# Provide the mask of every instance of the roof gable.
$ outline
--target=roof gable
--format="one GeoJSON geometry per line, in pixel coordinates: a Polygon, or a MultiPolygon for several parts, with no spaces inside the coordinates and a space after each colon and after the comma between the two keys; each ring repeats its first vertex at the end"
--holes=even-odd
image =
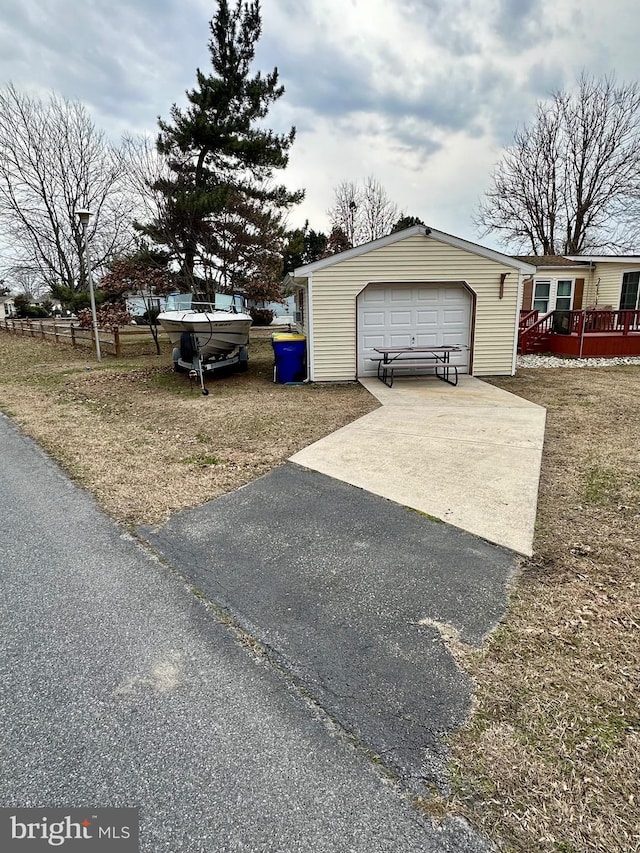
{"type": "Polygon", "coordinates": [[[408,238],[419,236],[436,240],[441,242],[516,269],[521,272],[535,274],[535,266],[513,257],[506,255],[471,242],[430,228],[426,226],[415,225],[406,229],[377,239],[345,251],[297,268],[293,274],[297,279],[307,277],[317,271],[338,263],[352,259],[408,238]]]}

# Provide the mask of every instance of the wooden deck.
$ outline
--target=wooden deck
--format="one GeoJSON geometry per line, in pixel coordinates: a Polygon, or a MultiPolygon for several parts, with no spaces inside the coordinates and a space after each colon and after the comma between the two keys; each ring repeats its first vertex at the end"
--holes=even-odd
{"type": "Polygon", "coordinates": [[[611,357],[640,356],[640,310],[609,310],[554,311],[540,317],[534,312],[529,312],[521,316],[518,351],[523,354],[546,352],[567,357],[595,357],[604,358],[611,357]]]}

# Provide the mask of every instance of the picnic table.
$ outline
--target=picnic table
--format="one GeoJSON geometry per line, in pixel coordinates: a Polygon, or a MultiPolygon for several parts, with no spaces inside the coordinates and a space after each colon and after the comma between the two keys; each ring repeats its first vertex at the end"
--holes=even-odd
{"type": "Polygon", "coordinates": [[[450,354],[456,352],[461,352],[461,347],[444,345],[433,347],[376,347],[372,349],[380,355],[371,359],[377,362],[377,377],[389,387],[393,385],[394,374],[399,371],[413,373],[426,368],[433,370],[438,378],[454,386],[458,384],[458,373],[457,366],[450,363],[450,354]]]}

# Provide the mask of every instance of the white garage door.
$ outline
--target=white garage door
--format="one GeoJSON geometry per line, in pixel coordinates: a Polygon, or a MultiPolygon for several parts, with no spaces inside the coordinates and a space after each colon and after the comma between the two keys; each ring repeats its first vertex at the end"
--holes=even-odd
{"type": "Polygon", "coordinates": [[[451,360],[462,373],[468,370],[471,321],[471,295],[461,284],[402,284],[394,285],[376,284],[368,285],[358,297],[357,313],[358,333],[358,376],[376,375],[376,364],[369,359],[377,355],[373,349],[378,346],[427,346],[460,345],[464,347],[460,353],[452,353],[451,360]]]}

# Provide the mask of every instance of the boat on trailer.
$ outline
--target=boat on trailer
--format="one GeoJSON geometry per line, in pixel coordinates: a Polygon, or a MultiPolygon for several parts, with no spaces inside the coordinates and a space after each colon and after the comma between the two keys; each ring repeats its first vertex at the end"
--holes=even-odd
{"type": "Polygon", "coordinates": [[[193,294],[172,293],[168,296],[166,309],[158,315],[158,322],[167,333],[173,345],[172,359],[175,370],[197,375],[200,381],[202,394],[208,393],[204,383],[204,375],[215,370],[236,366],[238,370],[245,371],[248,367],[248,342],[252,318],[242,310],[242,297],[216,293],[214,302],[197,300],[193,294]]]}

